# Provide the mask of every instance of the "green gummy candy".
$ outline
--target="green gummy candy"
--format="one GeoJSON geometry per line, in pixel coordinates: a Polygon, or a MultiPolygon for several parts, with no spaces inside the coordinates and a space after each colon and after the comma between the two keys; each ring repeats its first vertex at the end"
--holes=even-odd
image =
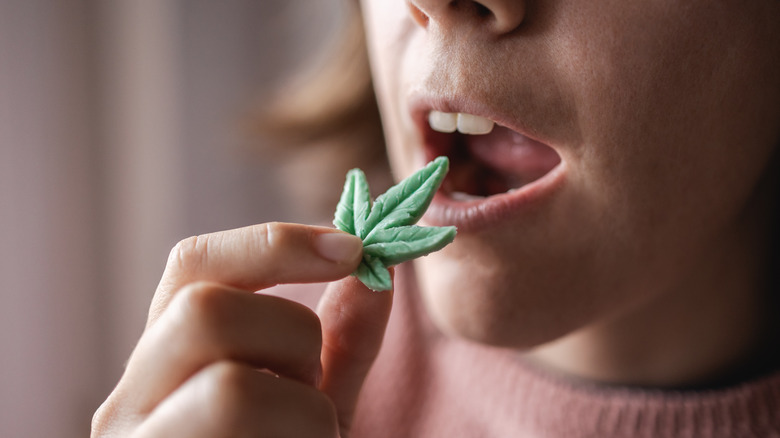
{"type": "Polygon", "coordinates": [[[387,268],[394,265],[437,251],[453,241],[456,235],[456,227],[426,227],[414,226],[424,213],[449,169],[449,160],[445,157],[439,157],[390,189],[371,203],[369,187],[364,173],[359,169],[353,169],[348,172],[344,188],[337,207],[333,223],[338,229],[360,237],[364,244],[363,260],[353,274],[372,290],[379,291],[392,289],[392,282],[387,268]]]}

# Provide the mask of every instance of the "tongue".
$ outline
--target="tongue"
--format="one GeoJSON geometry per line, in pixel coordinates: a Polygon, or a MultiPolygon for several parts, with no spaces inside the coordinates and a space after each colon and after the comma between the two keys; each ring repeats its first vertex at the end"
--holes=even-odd
{"type": "Polygon", "coordinates": [[[560,161],[559,155],[550,147],[522,135],[505,127],[496,125],[491,133],[484,135],[466,135],[464,140],[471,156],[504,177],[508,181],[514,181],[510,186],[517,187],[539,179],[553,169],[560,161]]]}

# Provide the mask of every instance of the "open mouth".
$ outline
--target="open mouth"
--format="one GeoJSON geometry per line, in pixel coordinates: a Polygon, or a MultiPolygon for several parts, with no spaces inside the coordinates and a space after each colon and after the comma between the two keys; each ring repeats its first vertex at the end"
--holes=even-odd
{"type": "Polygon", "coordinates": [[[463,113],[449,113],[431,110],[428,114],[428,129],[423,130],[427,158],[431,159],[440,155],[447,155],[450,160],[450,170],[439,191],[452,201],[474,203],[502,194],[514,192],[544,177],[561,163],[561,158],[554,149],[484,117],[463,113]]]}

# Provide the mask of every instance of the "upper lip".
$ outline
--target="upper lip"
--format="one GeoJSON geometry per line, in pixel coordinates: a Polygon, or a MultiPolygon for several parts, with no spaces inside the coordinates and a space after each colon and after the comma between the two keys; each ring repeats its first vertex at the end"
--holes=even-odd
{"type": "Polygon", "coordinates": [[[494,121],[497,125],[505,127],[524,136],[549,146],[555,149],[553,145],[536,135],[530,133],[530,128],[523,125],[521,121],[515,120],[509,116],[501,113],[492,108],[487,104],[474,100],[462,98],[447,98],[432,96],[417,96],[410,99],[410,112],[412,120],[419,134],[421,134],[426,144],[434,132],[429,125],[428,116],[431,111],[438,111],[452,113],[466,113],[486,118],[494,121]]]}

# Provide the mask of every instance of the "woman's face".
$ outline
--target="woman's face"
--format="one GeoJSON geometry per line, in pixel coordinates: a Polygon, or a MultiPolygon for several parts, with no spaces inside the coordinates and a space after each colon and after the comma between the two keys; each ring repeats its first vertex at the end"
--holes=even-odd
{"type": "Polygon", "coordinates": [[[398,178],[405,177],[439,154],[451,156],[451,172],[424,220],[428,225],[457,224],[460,233],[452,246],[418,261],[417,270],[427,308],[441,329],[483,342],[521,348],[537,345],[635,308],[663,294],[678,293],[695,286],[709,263],[731,250],[763,207],[754,200],[780,137],[780,31],[780,3],[772,0],[596,0],[485,0],[480,2],[435,0],[362,0],[372,65],[392,166],[398,178]],[[432,129],[451,130],[460,119],[460,132],[442,133],[432,129]]]}

